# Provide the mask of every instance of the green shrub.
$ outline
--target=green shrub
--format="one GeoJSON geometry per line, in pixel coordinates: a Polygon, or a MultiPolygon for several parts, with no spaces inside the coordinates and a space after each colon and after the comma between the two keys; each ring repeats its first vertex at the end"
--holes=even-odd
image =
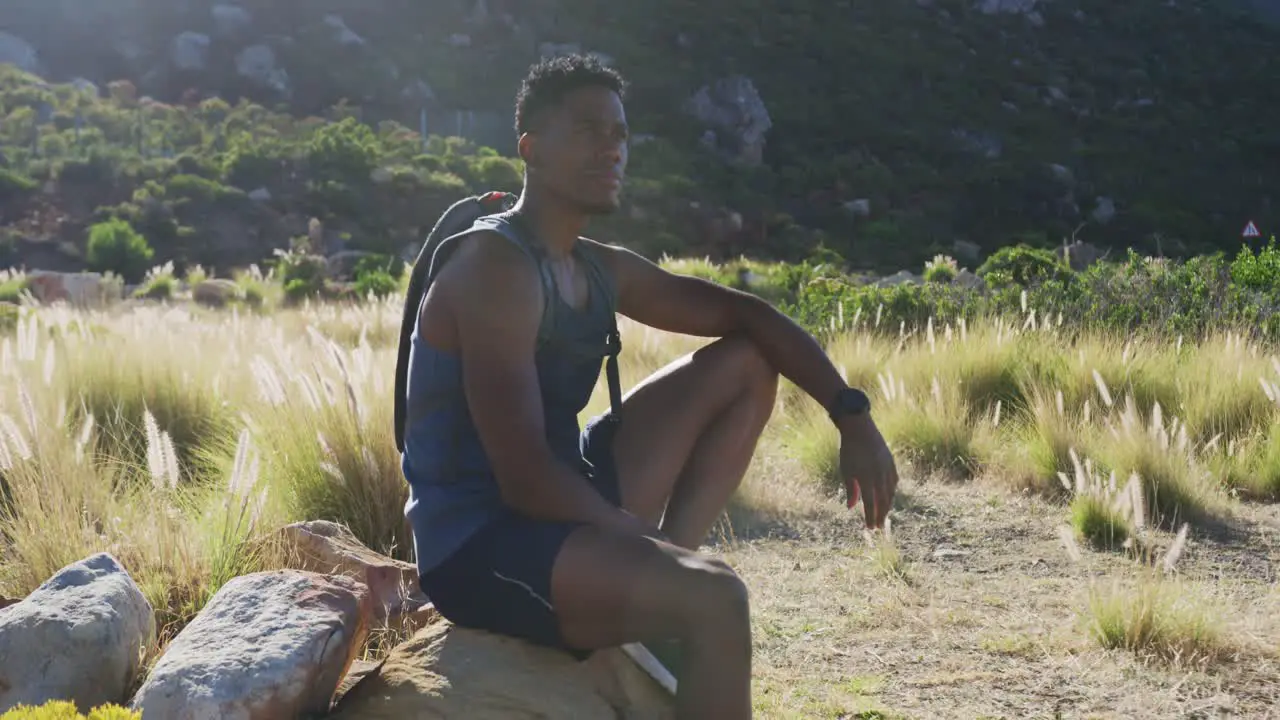
{"type": "Polygon", "coordinates": [[[1280,288],[1280,248],[1276,248],[1276,237],[1272,235],[1266,246],[1255,255],[1249,247],[1243,246],[1230,268],[1231,280],[1243,289],[1258,291],[1273,291],[1280,288]]]}
{"type": "Polygon", "coordinates": [[[8,201],[8,200],[33,191],[38,187],[38,183],[32,179],[7,168],[0,167],[0,203],[8,201]]]}
{"type": "Polygon", "coordinates": [[[924,267],[923,278],[926,282],[946,284],[952,282],[958,274],[958,267],[954,258],[942,255],[938,255],[924,267]]]}
{"type": "Polygon", "coordinates": [[[141,235],[124,219],[114,218],[90,226],[87,248],[87,260],[91,269],[102,272],[113,272],[121,276],[127,282],[137,282],[145,273],[152,259],[154,252],[145,238],[141,235]]]}
{"type": "Polygon", "coordinates": [[[6,334],[16,329],[20,316],[21,311],[18,305],[0,300],[0,335],[6,334]]]}
{"type": "Polygon", "coordinates": [[[39,706],[20,704],[0,715],[0,720],[141,720],[142,716],[141,711],[132,711],[118,705],[109,703],[93,708],[87,716],[79,712],[75,704],[69,701],[51,700],[39,706]]]}
{"type": "Polygon", "coordinates": [[[1000,287],[1010,284],[1026,287],[1045,281],[1067,281],[1070,277],[1071,271],[1064,260],[1051,251],[1030,247],[1024,244],[1001,248],[991,255],[979,268],[976,274],[981,277],[992,287],[1000,287]]]}
{"type": "Polygon", "coordinates": [[[368,271],[358,277],[355,283],[355,290],[360,298],[365,298],[371,294],[379,298],[394,294],[399,290],[399,283],[397,279],[387,272],[381,271],[368,271]]]}

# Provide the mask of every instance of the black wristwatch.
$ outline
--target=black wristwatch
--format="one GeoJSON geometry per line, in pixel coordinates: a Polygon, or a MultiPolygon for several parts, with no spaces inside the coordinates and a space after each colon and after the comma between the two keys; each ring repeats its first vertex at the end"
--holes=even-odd
{"type": "Polygon", "coordinates": [[[868,396],[862,391],[855,388],[843,388],[827,406],[827,411],[833,422],[838,422],[844,415],[861,415],[870,412],[870,401],[868,396]]]}

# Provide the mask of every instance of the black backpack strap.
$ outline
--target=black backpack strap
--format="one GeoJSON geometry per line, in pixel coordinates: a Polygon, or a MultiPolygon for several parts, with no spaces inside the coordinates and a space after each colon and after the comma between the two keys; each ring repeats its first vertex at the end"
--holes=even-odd
{"type": "Polygon", "coordinates": [[[621,339],[616,320],[617,306],[616,288],[611,278],[590,246],[581,241],[577,245],[580,250],[579,255],[584,261],[589,277],[595,280],[595,286],[603,291],[608,308],[609,328],[605,340],[606,365],[605,370],[610,397],[611,411],[610,417],[614,423],[621,421],[622,397],[619,368],[619,357],[622,348],[621,339]]]}
{"type": "Polygon", "coordinates": [[[441,235],[470,216],[478,199],[473,196],[454,202],[440,217],[429,233],[413,263],[403,309],[399,340],[394,389],[394,428],[397,447],[400,452],[404,452],[404,441],[409,357],[411,352],[411,337],[417,326],[417,320],[429,281],[429,272],[435,252],[440,246],[441,235]]]}

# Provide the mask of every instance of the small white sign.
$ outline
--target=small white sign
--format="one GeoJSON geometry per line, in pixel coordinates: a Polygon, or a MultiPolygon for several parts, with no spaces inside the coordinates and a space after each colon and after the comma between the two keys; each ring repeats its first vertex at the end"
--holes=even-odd
{"type": "Polygon", "coordinates": [[[1261,234],[1253,221],[1249,221],[1242,232],[1242,236],[1246,238],[1255,237],[1260,237],[1261,234]]]}

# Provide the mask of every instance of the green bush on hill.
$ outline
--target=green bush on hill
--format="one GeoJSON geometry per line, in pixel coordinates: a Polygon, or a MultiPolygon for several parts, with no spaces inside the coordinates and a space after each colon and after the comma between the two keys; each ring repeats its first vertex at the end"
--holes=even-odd
{"type": "MultiPolygon", "coordinates": [[[[1050,253],[1020,247],[1002,248],[979,271],[986,284],[977,287],[949,282],[905,283],[886,287],[861,284],[851,277],[816,277],[803,283],[796,292],[787,292],[781,306],[806,327],[825,334],[854,324],[880,332],[923,331],[931,321],[936,328],[989,315],[1005,316],[1022,323],[1034,312],[1036,322],[1060,324],[1066,330],[1110,330],[1126,335],[1197,338],[1216,333],[1234,331],[1253,338],[1280,342],[1280,250],[1274,238],[1257,252],[1246,246],[1230,261],[1223,252],[1181,260],[1145,257],[1132,250],[1122,262],[1099,262],[1078,273],[1050,253]]],[[[793,271],[803,276],[804,268],[793,271]]]]}

